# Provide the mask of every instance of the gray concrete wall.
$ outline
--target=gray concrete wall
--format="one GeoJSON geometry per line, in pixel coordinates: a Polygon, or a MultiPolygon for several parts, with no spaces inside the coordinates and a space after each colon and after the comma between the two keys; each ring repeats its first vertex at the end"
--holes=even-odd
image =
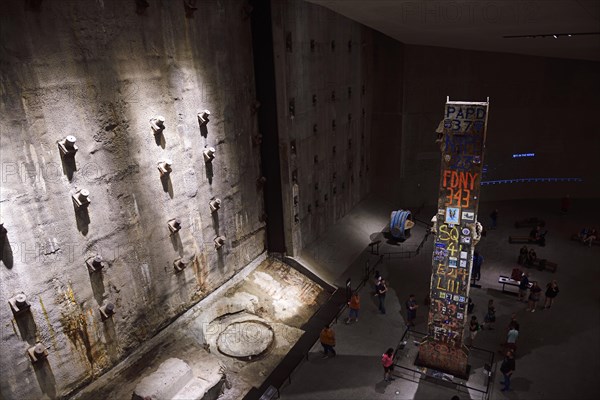
{"type": "MultiPolygon", "coordinates": [[[[483,180],[541,177],[582,177],[584,183],[517,183],[482,187],[481,197],[483,201],[517,198],[560,198],[569,193],[572,197],[600,197],[600,175],[595,161],[600,144],[597,125],[594,116],[600,108],[600,69],[598,63],[431,47],[406,45],[403,52],[404,72],[402,87],[397,83],[389,89],[400,89],[404,92],[401,155],[398,184],[401,189],[393,191],[393,197],[410,204],[431,203],[436,197],[440,157],[435,140],[435,130],[443,117],[443,108],[447,95],[452,100],[483,101],[489,96],[490,108],[484,164],[488,167],[483,180]],[[534,158],[512,159],[512,153],[536,153],[534,158]]],[[[388,51],[392,58],[398,56],[397,46],[390,45],[388,51]]],[[[394,145],[386,157],[377,157],[385,162],[397,152],[394,145]]],[[[395,131],[388,140],[394,144],[397,138],[395,131]]]]}
{"type": "Polygon", "coordinates": [[[7,238],[0,269],[0,386],[2,399],[54,398],[64,396],[99,376],[177,316],[210,293],[265,250],[264,224],[258,221],[263,209],[262,193],[255,184],[259,174],[258,148],[251,143],[258,130],[251,106],[255,99],[250,24],[243,11],[243,1],[199,1],[193,18],[186,18],[182,1],[152,1],[140,16],[133,0],[8,2],[1,8],[1,152],[2,180],[0,205],[7,238]],[[69,134],[77,137],[76,171],[64,170],[56,142],[69,134]],[[87,217],[76,218],[70,194],[79,187],[89,189],[91,201],[87,217]],[[29,297],[32,312],[14,319],[7,299],[22,291],[29,297]],[[48,361],[34,368],[25,351],[38,340],[49,349],[48,361]],[[101,274],[88,274],[84,259],[99,252],[109,264],[101,274]],[[167,119],[163,138],[155,141],[148,120],[159,113],[167,119]],[[196,253],[196,262],[178,275],[173,272],[173,259],[182,255],[196,253]],[[170,181],[160,182],[157,162],[166,156],[174,161],[170,181]],[[116,315],[103,324],[97,307],[108,300],[116,305],[116,315]],[[204,138],[199,128],[196,113],[205,108],[213,113],[204,138]],[[217,147],[212,167],[205,165],[202,152],[205,145],[217,147]],[[168,219],[180,217],[183,227],[179,233],[169,238],[168,219]],[[224,201],[217,215],[212,216],[207,202],[215,195],[224,201]],[[224,247],[216,251],[212,240],[220,233],[228,238],[224,247]]]}
{"type": "Polygon", "coordinates": [[[278,112],[284,217],[287,254],[294,255],[317,238],[325,229],[348,213],[369,191],[370,157],[370,131],[372,84],[369,74],[370,60],[367,47],[372,31],[327,9],[300,1],[273,1],[272,9],[278,112]]]}

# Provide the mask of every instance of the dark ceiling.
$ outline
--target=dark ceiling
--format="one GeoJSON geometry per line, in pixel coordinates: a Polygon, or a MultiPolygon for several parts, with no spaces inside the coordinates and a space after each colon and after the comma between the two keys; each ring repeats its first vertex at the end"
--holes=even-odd
{"type": "Polygon", "coordinates": [[[600,34],[564,36],[559,34],[600,32],[600,0],[460,0],[306,0],[312,3],[321,5],[407,44],[426,45],[465,49],[514,53],[552,57],[600,61],[600,34]],[[502,38],[504,36],[525,36],[529,35],[549,35],[545,37],[502,38]],[[551,34],[557,34],[557,39],[551,34]]]}

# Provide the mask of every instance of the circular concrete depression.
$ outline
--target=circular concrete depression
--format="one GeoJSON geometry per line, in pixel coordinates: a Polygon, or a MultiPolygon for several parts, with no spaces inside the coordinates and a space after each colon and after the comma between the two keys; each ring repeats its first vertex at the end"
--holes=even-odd
{"type": "Polygon", "coordinates": [[[220,334],[217,339],[217,346],[219,351],[228,356],[247,361],[257,358],[266,353],[269,349],[274,339],[274,332],[270,325],[261,321],[255,320],[248,320],[246,321],[234,322],[228,325],[220,334]]]}

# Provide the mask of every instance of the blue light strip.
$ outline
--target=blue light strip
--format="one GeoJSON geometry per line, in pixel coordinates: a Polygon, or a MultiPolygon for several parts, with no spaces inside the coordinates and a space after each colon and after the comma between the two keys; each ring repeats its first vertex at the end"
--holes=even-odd
{"type": "Polygon", "coordinates": [[[482,181],[481,184],[482,186],[489,185],[503,184],[524,183],[530,183],[553,182],[575,182],[579,183],[583,182],[583,178],[516,178],[514,179],[494,180],[486,181],[482,181]]]}
{"type": "Polygon", "coordinates": [[[522,158],[531,157],[535,157],[535,153],[517,153],[512,155],[512,158],[522,158]]]}

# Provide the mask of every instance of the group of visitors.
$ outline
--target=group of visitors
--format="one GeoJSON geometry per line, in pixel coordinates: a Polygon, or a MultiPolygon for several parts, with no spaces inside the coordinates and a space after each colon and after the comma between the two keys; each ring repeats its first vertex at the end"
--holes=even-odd
{"type": "Polygon", "coordinates": [[[582,228],[582,229],[578,235],[578,237],[583,243],[589,245],[587,246],[591,247],[593,243],[598,237],[598,233],[596,229],[594,228],[582,228]]]}
{"type": "Polygon", "coordinates": [[[534,266],[538,260],[537,255],[537,254],[534,248],[527,248],[527,246],[523,246],[519,251],[518,264],[523,265],[525,265],[534,266]]]}
{"type": "Polygon", "coordinates": [[[540,227],[542,226],[538,225],[530,231],[529,238],[536,243],[542,246],[545,246],[545,237],[547,233],[547,231],[542,232],[540,227]]]}
{"type": "MultiPolygon", "coordinates": [[[[536,281],[531,282],[531,286],[530,288],[529,273],[524,272],[519,283],[519,292],[518,301],[524,302],[526,297],[528,304],[526,311],[535,312],[537,308],[537,305],[540,299],[542,290],[539,286],[536,281]],[[529,296],[527,298],[527,291],[529,290],[529,296]]],[[[554,300],[557,296],[559,292],[558,284],[556,280],[553,280],[546,285],[544,306],[543,306],[542,310],[551,308],[554,300]]]]}
{"type": "MultiPolygon", "coordinates": [[[[485,329],[492,330],[495,322],[496,322],[496,310],[493,299],[488,300],[488,307],[483,319],[484,322],[480,324],[476,316],[472,314],[471,319],[469,322],[469,331],[468,342],[466,343],[468,347],[472,347],[476,336],[479,331],[485,329]]],[[[473,303],[469,297],[469,304],[472,305],[473,303]]],[[[473,304],[472,310],[474,306],[473,304]]]]}

